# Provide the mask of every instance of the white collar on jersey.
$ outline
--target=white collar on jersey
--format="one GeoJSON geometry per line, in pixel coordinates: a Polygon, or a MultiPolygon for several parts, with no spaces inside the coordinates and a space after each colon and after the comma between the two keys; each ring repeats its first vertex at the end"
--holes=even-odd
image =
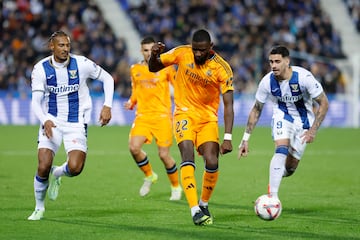
{"type": "Polygon", "coordinates": [[[49,61],[51,66],[55,67],[56,68],[62,68],[67,67],[67,66],[69,63],[70,57],[68,57],[68,58],[65,62],[61,63],[55,61],[54,56],[55,55],[52,55],[49,61]]]}

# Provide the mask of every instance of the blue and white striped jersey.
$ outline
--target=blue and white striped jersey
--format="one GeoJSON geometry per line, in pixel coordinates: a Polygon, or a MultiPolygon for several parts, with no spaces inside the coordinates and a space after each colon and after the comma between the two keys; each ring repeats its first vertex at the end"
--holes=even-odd
{"type": "Polygon", "coordinates": [[[291,79],[280,81],[280,82],[275,79],[274,74],[270,72],[262,78],[255,96],[258,101],[264,104],[268,98],[271,100],[273,107],[273,115],[279,115],[290,122],[294,122],[298,124],[302,124],[303,129],[309,129],[314,121],[313,103],[313,99],[319,96],[323,91],[321,84],[317,81],[311,72],[301,67],[295,66],[291,66],[293,73],[291,79]]]}
{"type": "Polygon", "coordinates": [[[60,121],[78,123],[87,123],[90,112],[92,107],[92,103],[87,84],[87,79],[97,79],[102,71],[102,68],[86,57],[72,54],[70,54],[69,60],[65,63],[59,63],[55,62],[52,56],[47,57],[39,61],[34,67],[32,74],[32,91],[40,91],[44,92],[45,112],[60,121]]]}

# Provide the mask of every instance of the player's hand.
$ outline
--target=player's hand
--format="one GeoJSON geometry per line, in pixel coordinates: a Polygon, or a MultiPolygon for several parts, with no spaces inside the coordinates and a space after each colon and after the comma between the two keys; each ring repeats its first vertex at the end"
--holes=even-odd
{"type": "Polygon", "coordinates": [[[151,55],[156,56],[157,56],[164,51],[165,48],[165,44],[161,42],[159,42],[155,43],[152,47],[151,51],[151,55]]]}
{"type": "Polygon", "coordinates": [[[134,106],[131,102],[130,100],[124,103],[124,108],[127,110],[133,110],[134,106]]]}
{"type": "Polygon", "coordinates": [[[225,141],[221,144],[220,149],[220,154],[224,154],[228,153],[232,151],[232,142],[229,140],[223,140],[225,141]]]}
{"type": "Polygon", "coordinates": [[[302,140],[302,144],[307,143],[312,143],[314,141],[316,133],[313,130],[309,129],[309,130],[304,132],[301,136],[302,140]]]}
{"type": "Polygon", "coordinates": [[[248,148],[248,141],[246,141],[242,140],[239,146],[238,153],[238,159],[240,159],[242,157],[246,157],[249,151],[248,148]]]}
{"type": "Polygon", "coordinates": [[[53,128],[57,127],[56,126],[53,122],[53,121],[50,120],[46,120],[43,126],[44,128],[44,133],[49,139],[53,137],[52,127],[53,128]]]}
{"type": "Polygon", "coordinates": [[[111,108],[107,106],[103,106],[103,107],[101,111],[99,121],[101,125],[102,126],[107,125],[109,122],[111,118],[111,108]]]}

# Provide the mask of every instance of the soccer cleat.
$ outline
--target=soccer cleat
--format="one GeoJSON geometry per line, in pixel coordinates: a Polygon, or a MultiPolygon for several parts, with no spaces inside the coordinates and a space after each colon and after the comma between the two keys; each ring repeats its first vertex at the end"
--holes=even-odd
{"type": "Polygon", "coordinates": [[[157,174],[153,172],[151,176],[147,177],[144,178],[144,182],[140,189],[139,194],[143,197],[147,195],[150,191],[151,185],[157,182],[158,178],[158,176],[157,174]]]}
{"type": "Polygon", "coordinates": [[[211,224],[210,221],[210,217],[206,215],[200,210],[198,211],[197,211],[193,217],[193,221],[195,225],[200,225],[202,226],[211,224]]]}
{"type": "Polygon", "coordinates": [[[210,225],[213,224],[213,219],[209,211],[208,206],[199,206],[201,210],[205,215],[209,216],[209,220],[208,220],[206,225],[210,225]]]}
{"type": "MultiPolygon", "coordinates": [[[[59,177],[57,178],[52,175],[51,177],[50,175],[50,182],[48,191],[48,195],[49,199],[54,201],[55,200],[57,199],[59,190],[61,183],[61,177],[59,177]]],[[[57,166],[53,166],[51,170],[52,173],[53,169],[57,166]]]]}
{"type": "Polygon", "coordinates": [[[26,219],[31,220],[41,220],[43,217],[45,210],[36,210],[26,219]]]}
{"type": "Polygon", "coordinates": [[[182,190],[181,186],[175,187],[171,186],[171,195],[170,200],[172,201],[176,201],[181,200],[182,190]]]}

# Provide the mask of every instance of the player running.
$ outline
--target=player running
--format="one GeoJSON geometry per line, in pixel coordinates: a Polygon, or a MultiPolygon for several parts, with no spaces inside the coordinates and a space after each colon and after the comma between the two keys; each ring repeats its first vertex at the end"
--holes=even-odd
{"type": "Polygon", "coordinates": [[[247,125],[241,142],[239,146],[238,158],[248,155],[249,150],[248,143],[250,136],[254,129],[260,117],[264,104],[268,100],[272,103],[273,109],[273,115],[271,124],[273,140],[275,144],[275,152],[270,163],[268,193],[272,196],[278,198],[278,193],[281,181],[283,177],[291,176],[294,173],[305,150],[306,144],[314,141],[315,135],[326,115],[328,108],[328,100],[320,83],[314,77],[312,73],[302,67],[290,65],[290,58],[289,50],[283,46],[276,46],[270,51],[269,60],[271,71],[262,78],[258,87],[255,98],[255,103],[249,115],[247,125]],[[314,102],[318,105],[314,113],[314,102]]]}
{"type": "Polygon", "coordinates": [[[194,32],[191,45],[182,45],[161,54],[165,46],[163,43],[158,43],[153,46],[149,66],[150,71],[156,72],[165,67],[176,64],[178,68],[174,84],[174,100],[175,104],[174,119],[174,126],[175,136],[180,152],[182,161],[180,166],[181,180],[184,193],[186,196],[194,224],[199,225],[207,225],[213,223],[213,218],[209,211],[208,206],[209,201],[218,180],[219,172],[219,153],[224,154],[228,153],[232,151],[231,135],[232,131],[234,115],[233,108],[233,74],[229,65],[225,60],[212,50],[213,44],[211,41],[210,35],[205,29],[201,29],[194,32]],[[205,169],[203,173],[201,196],[199,201],[197,194],[197,186],[195,176],[195,162],[194,147],[203,158],[205,163],[205,169]],[[224,141],[219,146],[218,117],[218,112],[220,101],[220,96],[222,96],[224,107],[224,125],[225,130],[224,141]]]}
{"type": "Polygon", "coordinates": [[[53,54],[41,60],[34,66],[31,77],[32,93],[32,109],[40,121],[40,125],[38,137],[38,165],[37,172],[34,178],[35,210],[28,218],[28,220],[38,220],[42,219],[45,211],[45,197],[48,189],[49,199],[54,200],[57,198],[62,176],[74,177],[78,175],[82,172],[85,162],[87,151],[87,125],[90,119],[90,115],[92,104],[87,83],[88,78],[101,80],[104,84],[105,100],[104,105],[101,111],[99,121],[102,126],[107,125],[111,118],[111,111],[114,88],[114,81],[110,74],[92,61],[83,56],[70,54],[70,38],[64,31],[58,31],[53,33],[49,39],[49,46],[53,54]],[[68,160],[61,166],[52,166],[54,157],[63,141],[68,160]],[[49,177],[51,171],[50,183],[49,187],[49,177]]]}
{"type": "Polygon", "coordinates": [[[170,154],[170,147],[173,141],[170,84],[174,79],[176,72],[175,66],[171,66],[155,73],[149,72],[148,65],[148,60],[150,56],[152,46],[156,43],[152,37],[145,37],[141,42],[141,52],[144,60],[131,66],[132,93],[130,98],[125,104],[125,109],[132,110],[136,105],[136,116],[129,135],[129,147],[131,154],[137,165],[145,175],[144,182],[139,191],[140,196],[146,196],[150,191],[151,185],[157,181],[158,175],[154,172],[147,154],[142,149],[143,143],[150,144],[154,137],[158,148],[158,154],[166,170],[168,178],[171,184],[171,193],[170,200],[181,200],[182,190],[179,181],[178,171],[175,160],[170,154]]]}

